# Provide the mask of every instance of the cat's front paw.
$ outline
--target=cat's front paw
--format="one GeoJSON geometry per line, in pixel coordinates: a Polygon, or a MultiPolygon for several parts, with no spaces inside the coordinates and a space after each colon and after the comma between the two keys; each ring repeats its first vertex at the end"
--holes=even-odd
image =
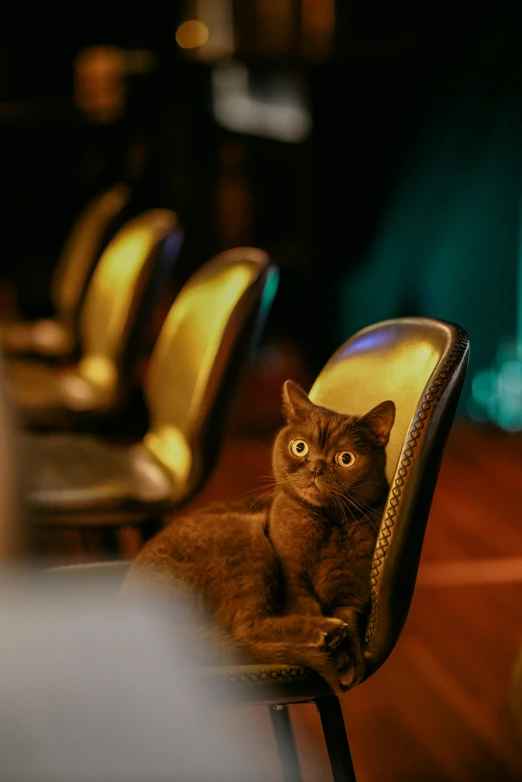
{"type": "Polygon", "coordinates": [[[362,654],[359,659],[354,659],[346,650],[342,650],[337,658],[337,671],[340,682],[344,690],[354,687],[361,683],[364,677],[365,671],[365,661],[362,654]]]}
{"type": "Polygon", "coordinates": [[[331,628],[326,634],[325,639],[326,648],[330,651],[334,651],[339,647],[349,634],[349,627],[346,623],[342,622],[338,627],[331,628]]]}
{"type": "Polygon", "coordinates": [[[338,648],[340,644],[344,641],[348,633],[349,629],[348,625],[336,618],[323,618],[319,623],[314,633],[314,638],[313,645],[321,649],[332,651],[338,648]]]}

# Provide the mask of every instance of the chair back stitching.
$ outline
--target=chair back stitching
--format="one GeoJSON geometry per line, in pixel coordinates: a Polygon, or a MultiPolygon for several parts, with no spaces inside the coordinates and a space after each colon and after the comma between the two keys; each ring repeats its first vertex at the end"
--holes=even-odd
{"type": "Polygon", "coordinates": [[[415,421],[410,430],[410,434],[404,454],[399,467],[396,472],[391,494],[381,526],[377,543],[375,550],[370,578],[371,584],[372,608],[366,631],[365,641],[366,645],[371,641],[378,619],[379,606],[378,581],[391,539],[403,488],[406,482],[420,436],[451,378],[455,365],[459,363],[468,348],[469,342],[467,334],[461,329],[457,327],[458,334],[457,339],[445,363],[432,384],[424,396],[422,402],[418,408],[415,421]]]}

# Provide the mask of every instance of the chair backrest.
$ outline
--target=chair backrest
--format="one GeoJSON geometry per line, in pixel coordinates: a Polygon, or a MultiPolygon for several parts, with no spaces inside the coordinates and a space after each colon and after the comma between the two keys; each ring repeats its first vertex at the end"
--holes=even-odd
{"type": "Polygon", "coordinates": [[[131,194],[131,188],[123,183],[117,183],[94,197],[79,214],[68,235],[57,263],[53,276],[50,293],[57,319],[68,328],[75,329],[77,316],[93,271],[100,256],[111,225],[127,204],[131,194]]]}
{"type": "Polygon", "coordinates": [[[223,436],[227,414],[230,410],[239,373],[252,346],[258,336],[277,289],[278,273],[266,253],[257,248],[241,247],[226,251],[214,257],[195,272],[177,295],[164,323],[151,358],[145,388],[150,425],[143,443],[163,464],[171,475],[176,499],[185,499],[199,487],[214,465],[223,436]]]}
{"type": "Polygon", "coordinates": [[[392,651],[406,620],[415,584],[426,524],[434,492],[444,448],[454,417],[467,367],[469,344],[467,334],[459,326],[435,319],[419,318],[399,318],[378,323],[360,331],[339,348],[320,373],[311,390],[310,397],[314,402],[342,413],[363,414],[380,402],[390,399],[396,403],[397,414],[387,451],[387,471],[390,489],[377,540],[371,575],[372,606],[366,632],[367,675],[375,671],[392,651]]]}
{"type": "Polygon", "coordinates": [[[76,374],[96,390],[98,398],[104,399],[109,406],[132,385],[131,373],[149,327],[152,313],[163,283],[171,270],[180,250],[183,235],[175,213],[168,209],[151,209],[129,220],[110,241],[99,260],[88,288],[80,319],[80,336],[82,356],[76,368],[76,374]]]}

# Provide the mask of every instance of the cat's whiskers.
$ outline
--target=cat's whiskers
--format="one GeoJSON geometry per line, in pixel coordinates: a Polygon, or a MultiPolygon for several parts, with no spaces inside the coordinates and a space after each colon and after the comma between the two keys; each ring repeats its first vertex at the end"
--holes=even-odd
{"type": "Polygon", "coordinates": [[[350,513],[352,517],[354,522],[355,522],[356,526],[359,526],[359,521],[355,515],[352,508],[351,509],[350,505],[345,505],[346,508],[350,513]]]}
{"type": "Polygon", "coordinates": [[[273,476],[263,476],[266,478],[271,478],[270,483],[254,488],[238,496],[238,500],[250,495],[255,494],[253,502],[249,507],[250,510],[255,504],[257,500],[259,500],[268,495],[277,487],[291,482],[292,478],[284,479],[277,479],[273,476]]]}
{"type": "MultiPolygon", "coordinates": [[[[260,459],[259,453],[251,451],[251,452],[247,453],[247,457],[250,464],[258,468],[266,468],[267,463],[260,459]]],[[[265,453],[271,453],[273,449],[272,446],[266,446],[262,449],[265,453]]],[[[263,477],[268,477],[267,475],[263,477]]]]}
{"type": "Polygon", "coordinates": [[[358,483],[350,487],[350,491],[356,489],[361,486],[368,486],[368,487],[377,485],[378,487],[382,486],[382,482],[377,480],[373,480],[373,481],[365,479],[363,480],[362,480],[358,483]]]}
{"type": "Polygon", "coordinates": [[[278,484],[275,480],[273,483],[253,488],[239,495],[238,495],[237,499],[241,499],[255,493],[261,496],[267,493],[271,490],[278,484]]]}
{"type": "Polygon", "coordinates": [[[344,505],[340,497],[336,496],[337,495],[332,495],[332,499],[334,500],[334,504],[338,506],[341,513],[343,522],[347,523],[347,519],[344,505]]]}
{"type": "Polygon", "coordinates": [[[256,503],[257,502],[262,499],[266,496],[271,494],[273,489],[269,488],[264,491],[260,492],[256,492],[256,494],[253,498],[252,504],[248,507],[251,509],[256,503]]]}
{"type": "Polygon", "coordinates": [[[272,488],[283,484],[291,482],[291,479],[280,479],[276,478],[272,475],[267,475],[265,476],[260,476],[261,478],[268,479],[269,482],[262,485],[249,490],[240,496],[245,496],[248,494],[262,490],[268,487],[272,488]]]}
{"type": "Polygon", "coordinates": [[[370,503],[357,492],[353,492],[355,499],[373,515],[377,516],[381,515],[370,503]]]}
{"type": "MultiPolygon", "coordinates": [[[[259,500],[265,495],[261,495],[255,497],[252,502],[248,507],[249,511],[251,511],[259,500]]],[[[265,494],[268,493],[267,491],[265,494]]]]}
{"type": "Polygon", "coordinates": [[[356,523],[359,527],[359,521],[354,513],[354,509],[358,511],[364,519],[368,521],[376,532],[377,528],[370,517],[374,516],[380,520],[381,514],[379,513],[360,496],[357,492],[353,491],[353,486],[348,492],[332,489],[330,495],[335,504],[339,503],[343,510],[343,514],[345,519],[344,509],[348,510],[356,523]]]}
{"type": "Polygon", "coordinates": [[[375,531],[379,531],[377,527],[372,520],[370,516],[374,516],[380,520],[381,516],[382,515],[369,505],[368,505],[364,499],[360,497],[353,497],[353,496],[349,499],[356,509],[360,511],[362,516],[367,520],[375,531]]]}
{"type": "Polygon", "coordinates": [[[358,520],[350,506],[350,502],[345,492],[334,488],[330,489],[330,496],[335,505],[336,503],[340,509],[343,516],[343,520],[348,523],[348,520],[345,511],[349,511],[349,512],[357,526],[359,526],[358,520]]]}

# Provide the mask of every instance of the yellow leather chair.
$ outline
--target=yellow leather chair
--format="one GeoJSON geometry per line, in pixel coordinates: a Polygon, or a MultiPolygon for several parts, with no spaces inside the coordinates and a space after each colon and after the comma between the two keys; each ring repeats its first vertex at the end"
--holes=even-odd
{"type": "Polygon", "coordinates": [[[81,357],[72,366],[60,367],[22,359],[9,361],[6,366],[8,388],[20,412],[21,424],[28,429],[59,429],[90,428],[98,421],[106,419],[122,408],[138,382],[136,369],[158,297],[179,253],[183,237],[176,214],[168,209],[153,209],[133,217],[115,234],[101,255],[91,279],[80,314],[80,339],[81,357]]]}
{"type": "MultiPolygon", "coordinates": [[[[367,621],[365,642],[366,678],[378,670],[393,650],[407,617],[414,589],[425,529],[446,441],[452,425],[467,367],[469,344],[467,334],[459,326],[439,320],[422,318],[399,318],[378,323],[360,331],[339,348],[318,376],[310,392],[312,401],[341,412],[361,414],[385,398],[395,400],[397,415],[387,452],[390,489],[377,540],[371,575],[372,606],[367,621]]],[[[313,701],[318,708],[332,770],[334,782],[354,782],[355,776],[339,700],[317,674],[289,660],[287,665],[270,663],[258,664],[233,662],[217,659],[200,670],[202,678],[210,680],[215,691],[221,691],[223,702],[236,705],[266,704],[270,706],[286,782],[299,782],[301,776],[287,709],[288,704],[313,701]]],[[[65,584],[72,578],[97,578],[108,568],[113,577],[123,579],[128,567],[126,562],[98,566],[65,568],[54,573],[65,584]]]]}
{"type": "Polygon", "coordinates": [[[130,525],[139,526],[145,537],[160,524],[162,516],[189,498],[209,476],[220,447],[238,376],[253,343],[257,339],[277,288],[278,272],[266,254],[257,248],[243,247],[223,252],[200,267],[179,292],[166,318],[151,356],[144,387],[150,422],[148,431],[140,442],[130,445],[117,445],[92,436],[76,434],[24,434],[22,441],[29,511],[33,523],[47,526],[114,529],[130,525]]]}
{"type": "Polygon", "coordinates": [[[2,348],[6,355],[29,356],[44,359],[65,360],[70,357],[78,346],[78,315],[92,274],[106,242],[112,226],[129,201],[132,190],[126,184],[117,183],[95,196],[84,208],[75,221],[65,241],[51,281],[50,297],[54,310],[54,317],[33,321],[17,321],[5,324],[1,330],[2,348]]]}

